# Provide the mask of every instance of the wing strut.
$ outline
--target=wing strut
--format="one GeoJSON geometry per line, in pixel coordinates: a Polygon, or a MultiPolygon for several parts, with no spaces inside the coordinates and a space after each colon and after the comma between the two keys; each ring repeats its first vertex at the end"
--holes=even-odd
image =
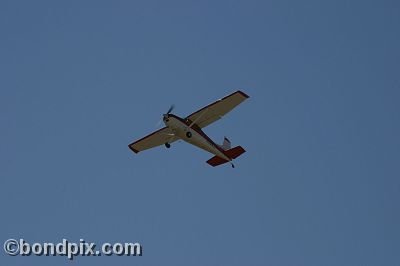
{"type": "Polygon", "coordinates": [[[206,111],[210,110],[208,108],[202,113],[190,124],[189,128],[191,128],[204,114],[208,112],[206,111]]]}

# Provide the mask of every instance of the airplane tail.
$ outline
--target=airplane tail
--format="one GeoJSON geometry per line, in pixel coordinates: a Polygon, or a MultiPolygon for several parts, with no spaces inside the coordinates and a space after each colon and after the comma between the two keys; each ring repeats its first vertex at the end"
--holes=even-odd
{"type": "MultiPolygon", "coordinates": [[[[230,159],[234,159],[238,157],[246,151],[240,146],[236,146],[236,147],[226,150],[225,153],[230,159]]],[[[213,157],[207,161],[208,164],[214,167],[228,162],[230,162],[218,156],[215,156],[213,157]]]]}
{"type": "Polygon", "coordinates": [[[231,144],[230,140],[226,137],[224,137],[223,144],[221,146],[222,149],[226,151],[227,150],[231,149],[231,144]]]}

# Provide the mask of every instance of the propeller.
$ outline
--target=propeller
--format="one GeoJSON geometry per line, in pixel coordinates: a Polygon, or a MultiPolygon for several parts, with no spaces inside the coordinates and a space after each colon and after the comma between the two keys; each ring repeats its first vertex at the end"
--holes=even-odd
{"type": "Polygon", "coordinates": [[[174,110],[175,106],[173,103],[165,114],[163,114],[163,119],[161,119],[158,121],[157,126],[158,127],[160,126],[164,118],[165,119],[167,119],[169,114],[174,110]]]}
{"type": "Polygon", "coordinates": [[[167,115],[171,113],[175,107],[175,106],[173,103],[168,110],[166,114],[167,114],[167,115]]]}
{"type": "Polygon", "coordinates": [[[173,103],[168,110],[167,113],[166,113],[163,115],[164,119],[168,118],[168,115],[172,112],[175,107],[175,106],[173,103]]]}

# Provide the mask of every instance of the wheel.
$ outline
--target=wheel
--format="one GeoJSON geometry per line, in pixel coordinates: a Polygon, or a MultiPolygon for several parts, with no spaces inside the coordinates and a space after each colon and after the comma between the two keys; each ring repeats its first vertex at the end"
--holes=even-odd
{"type": "Polygon", "coordinates": [[[192,134],[189,130],[186,134],[187,137],[190,138],[192,137],[192,134]]]}
{"type": "Polygon", "coordinates": [[[168,148],[172,147],[171,146],[171,144],[169,143],[165,143],[165,147],[168,148]]]}

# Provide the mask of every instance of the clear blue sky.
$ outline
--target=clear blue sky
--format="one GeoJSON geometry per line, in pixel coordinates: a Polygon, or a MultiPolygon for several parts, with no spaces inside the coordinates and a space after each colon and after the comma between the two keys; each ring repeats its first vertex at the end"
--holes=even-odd
{"type": "Polygon", "coordinates": [[[71,263],[64,257],[10,257],[1,252],[0,265],[289,265],[400,265],[400,122],[400,6],[398,1],[273,1],[0,1],[0,204],[1,210],[0,229],[1,243],[8,238],[24,238],[29,242],[59,242],[63,237],[73,242],[83,238],[89,242],[140,242],[144,248],[143,257],[79,257],[71,263]],[[183,116],[240,88],[251,98],[204,132],[220,143],[226,134],[235,145],[242,145],[248,152],[237,160],[237,168],[231,169],[229,165],[213,168],[204,163],[212,155],[184,143],[176,143],[168,150],[162,147],[135,155],[126,147],[130,142],[155,130],[157,122],[172,103],[176,104],[175,114],[183,116]]]}

